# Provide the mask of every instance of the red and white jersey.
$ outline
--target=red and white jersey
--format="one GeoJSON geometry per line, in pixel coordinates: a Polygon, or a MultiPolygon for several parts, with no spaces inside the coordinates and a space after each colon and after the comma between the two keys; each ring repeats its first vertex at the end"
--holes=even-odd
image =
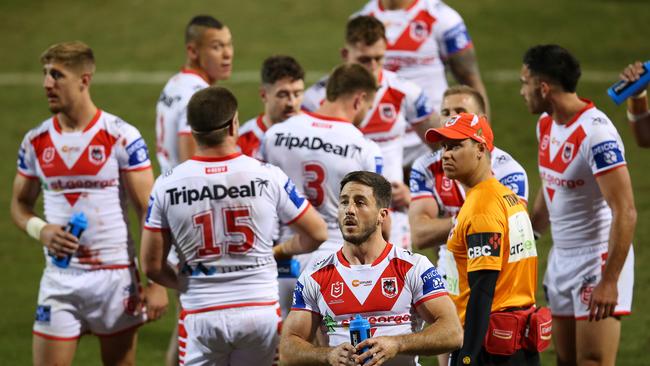
{"type": "Polygon", "coordinates": [[[194,93],[209,86],[208,82],[201,77],[197,72],[190,69],[182,69],[181,71],[170,78],[160,95],[159,99],[156,106],[156,154],[158,162],[163,173],[171,169],[180,163],[179,159],[178,140],[178,135],[191,134],[191,130],[187,122],[187,104],[194,93]]]}
{"type": "Polygon", "coordinates": [[[444,65],[445,58],[468,48],[474,47],[462,18],[456,11],[441,1],[437,0],[415,0],[411,6],[404,10],[388,10],[383,8],[380,0],[371,0],[357,15],[369,15],[381,20],[386,29],[387,47],[385,68],[391,71],[397,72],[399,76],[412,81],[420,86],[437,108],[442,100],[442,95],[447,88],[444,65]]]}
{"type": "Polygon", "coordinates": [[[612,213],[603,196],[596,181],[597,176],[626,165],[623,143],[615,127],[606,115],[587,100],[582,100],[589,104],[565,125],[557,124],[550,115],[544,114],[538,119],[537,134],[539,143],[538,156],[538,163],[545,201],[550,217],[553,245],[563,248],[597,245],[608,242],[612,213]]]}
{"type": "MultiPolygon", "coordinates": [[[[351,265],[340,250],[304,271],[297,282],[293,300],[292,311],[309,311],[320,315],[329,336],[329,345],[333,347],[350,340],[349,323],[357,313],[369,320],[372,337],[410,334],[417,330],[419,324],[415,318],[415,308],[428,300],[447,295],[441,278],[436,269],[427,258],[419,254],[415,254],[387,243],[382,253],[371,265],[351,265]]],[[[418,357],[399,355],[385,365],[416,365],[418,357]]]]}
{"type": "MultiPolygon", "coordinates": [[[[336,244],[332,239],[343,238],[338,225],[337,213],[341,179],[350,172],[361,170],[382,173],[382,154],[377,144],[365,138],[359,129],[350,122],[317,114],[306,112],[288,119],[282,123],[273,125],[265,134],[260,153],[263,160],[278,166],[295,182],[298,188],[310,201],[327,223],[329,239],[326,243],[336,244]]],[[[328,248],[321,245],[320,250],[337,250],[339,246],[328,248]]]]}
{"type": "MultiPolygon", "coordinates": [[[[465,199],[464,189],[460,183],[446,177],[442,168],[442,150],[438,150],[415,160],[411,169],[410,186],[412,200],[427,198],[434,198],[438,204],[440,216],[453,216],[459,211],[465,199]]],[[[527,203],[528,201],[528,178],[524,169],[511,155],[495,146],[491,153],[491,159],[492,171],[496,179],[511,190],[527,203]]]]}
{"type": "Polygon", "coordinates": [[[132,265],[134,256],[132,241],[128,234],[124,195],[120,185],[120,173],[151,168],[146,144],[137,129],[114,115],[98,109],[92,120],[82,132],[63,132],[56,116],[52,117],[27,133],[20,147],[18,161],[18,173],[28,178],[39,180],[44,194],[44,212],[46,220],[51,224],[66,225],[73,213],[83,212],[88,219],[88,226],[81,236],[79,249],[71,259],[70,268],[86,269],[111,268],[132,265]]]}
{"type": "MultiPolygon", "coordinates": [[[[430,101],[416,84],[399,78],[395,73],[385,70],[380,73],[378,81],[380,85],[371,108],[368,112],[360,127],[364,135],[378,144],[384,157],[384,163],[383,176],[392,182],[403,180],[403,138],[408,125],[415,125],[430,117],[433,111],[430,101]]],[[[304,110],[315,112],[325,99],[327,81],[328,77],[325,77],[308,89],[305,93],[302,106],[304,110]]]]}
{"type": "Polygon", "coordinates": [[[237,142],[240,151],[245,155],[256,158],[259,157],[259,151],[260,145],[267,128],[263,121],[264,114],[261,114],[257,117],[246,121],[239,129],[239,136],[237,142]]]}
{"type": "Polygon", "coordinates": [[[144,229],[156,231],[169,230],[180,259],[181,279],[187,284],[181,295],[182,309],[191,310],[225,308],[247,305],[270,305],[278,301],[277,268],[272,253],[272,231],[278,220],[290,224],[299,218],[308,208],[309,202],[298,193],[292,181],[278,168],[241,154],[237,153],[228,156],[216,158],[193,157],[157,179],[152,192],[144,229]]]}

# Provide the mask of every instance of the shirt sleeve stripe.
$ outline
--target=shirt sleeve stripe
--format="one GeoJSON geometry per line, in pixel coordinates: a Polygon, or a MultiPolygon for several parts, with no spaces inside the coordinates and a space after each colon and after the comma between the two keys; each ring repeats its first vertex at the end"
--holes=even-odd
{"type": "Polygon", "coordinates": [[[286,225],[290,225],[294,223],[302,217],[307,211],[311,205],[311,204],[308,200],[305,208],[294,218],[288,222],[287,221],[286,225]]]}
{"type": "Polygon", "coordinates": [[[168,232],[171,230],[168,228],[160,228],[152,227],[145,225],[144,228],[146,230],[154,232],[168,232]]]}
{"type": "Polygon", "coordinates": [[[605,170],[600,171],[594,174],[594,177],[598,177],[606,174],[614,170],[627,166],[627,162],[623,162],[619,165],[617,165],[609,168],[605,170]]]}
{"type": "Polygon", "coordinates": [[[441,291],[433,294],[428,295],[422,298],[415,303],[414,306],[416,306],[416,307],[427,301],[432,300],[432,299],[444,296],[448,296],[448,293],[445,291],[441,291]]]}

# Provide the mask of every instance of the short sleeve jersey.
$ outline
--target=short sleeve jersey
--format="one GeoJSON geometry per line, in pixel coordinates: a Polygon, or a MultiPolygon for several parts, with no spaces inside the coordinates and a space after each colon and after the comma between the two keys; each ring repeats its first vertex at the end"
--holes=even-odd
{"type": "MultiPolygon", "coordinates": [[[[266,133],[262,143],[261,156],[263,160],[278,166],[291,177],[301,192],[305,195],[327,223],[329,238],[328,243],[335,244],[334,238],[342,238],[338,225],[337,214],[341,180],[348,172],[361,170],[382,173],[382,155],[377,144],[365,138],[361,132],[351,122],[307,112],[288,119],[282,123],[273,125],[266,133]]],[[[339,248],[331,248],[332,252],[339,248]]]]}
{"type": "Polygon", "coordinates": [[[551,116],[545,114],[541,116],[537,125],[537,132],[539,141],[538,162],[545,200],[550,216],[553,244],[558,247],[567,248],[602,244],[608,241],[612,217],[612,213],[603,196],[596,181],[596,177],[626,165],[623,143],[615,127],[606,115],[595,107],[589,100],[583,100],[588,104],[573,119],[564,125],[556,123],[551,116]]]}
{"type": "Polygon", "coordinates": [[[260,145],[267,128],[263,121],[263,114],[261,114],[257,117],[246,121],[239,129],[239,137],[237,141],[237,145],[242,153],[248,156],[257,158],[259,155],[259,151],[260,145]]]}
{"type": "Polygon", "coordinates": [[[310,203],[298,193],[294,184],[279,168],[238,153],[219,158],[193,157],[157,179],[152,192],[144,229],[156,231],[169,231],[181,261],[181,278],[188,286],[181,294],[183,309],[198,310],[214,307],[222,308],[233,307],[243,304],[272,304],[278,300],[277,269],[272,253],[272,231],[278,220],[290,224],[296,220],[307,210],[310,203]]]}
{"type": "Polygon", "coordinates": [[[436,106],[440,105],[442,95],[447,88],[447,84],[444,68],[444,60],[449,56],[469,48],[473,47],[472,42],[462,18],[456,11],[441,1],[437,0],[416,0],[409,8],[402,10],[388,10],[383,7],[380,0],[370,0],[366,5],[357,15],[368,15],[378,18],[386,27],[387,47],[385,68],[398,73],[399,76],[414,82],[421,87],[436,106]]]}
{"type": "MultiPolygon", "coordinates": [[[[292,311],[310,311],[320,316],[329,336],[329,345],[333,347],[345,342],[349,342],[349,321],[358,313],[369,320],[372,337],[411,334],[417,326],[414,320],[415,308],[425,302],[446,294],[442,280],[436,269],[427,258],[421,255],[387,244],[383,252],[371,265],[351,265],[344,256],[341,249],[303,272],[296,285],[292,307],[292,311]]],[[[390,361],[386,365],[417,365],[417,358],[412,356],[399,355],[390,361]]]]}
{"type": "MultiPolygon", "coordinates": [[[[380,87],[376,94],[373,104],[360,126],[361,130],[365,136],[378,144],[384,157],[384,165],[383,176],[390,181],[402,181],[403,175],[403,139],[408,125],[415,125],[425,120],[434,112],[429,99],[425,96],[420,87],[413,83],[399,78],[395,73],[385,70],[380,73],[379,80],[380,87]]],[[[305,93],[302,106],[304,110],[313,112],[321,105],[325,97],[327,80],[323,79],[308,89],[305,93]]]]}
{"type": "Polygon", "coordinates": [[[132,241],[128,234],[124,195],[120,185],[120,173],[147,169],[151,168],[147,147],[138,130],[118,117],[99,109],[88,126],[82,132],[63,132],[56,116],[47,120],[26,134],[19,149],[18,173],[28,178],[39,180],[44,194],[44,211],[46,220],[51,224],[65,225],[74,213],[81,212],[87,217],[88,226],[81,236],[79,249],[71,259],[70,268],[85,269],[109,268],[132,264],[134,256],[132,241]]]}
{"type": "Polygon", "coordinates": [[[191,130],[187,122],[187,104],[194,93],[209,86],[208,82],[201,77],[196,71],[189,69],[183,69],[169,80],[163,89],[156,106],[156,155],[162,172],[169,170],[180,163],[178,145],[179,135],[187,135],[191,134],[191,130]]]}
{"type": "Polygon", "coordinates": [[[447,248],[452,255],[459,275],[459,295],[451,295],[463,324],[470,293],[468,273],[481,270],[499,271],[491,311],[500,311],[510,308],[534,305],[537,277],[537,254],[532,227],[526,208],[517,195],[494,179],[490,178],[467,191],[467,198],[459,212],[456,225],[450,233],[447,243],[447,248]]]}

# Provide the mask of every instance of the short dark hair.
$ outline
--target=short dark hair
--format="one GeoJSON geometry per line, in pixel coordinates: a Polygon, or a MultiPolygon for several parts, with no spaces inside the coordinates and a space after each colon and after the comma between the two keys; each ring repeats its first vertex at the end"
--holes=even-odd
{"type": "Polygon", "coordinates": [[[392,198],[392,188],[390,183],[381,175],[373,172],[365,171],[354,171],[345,175],[340,184],[340,190],[342,191],[344,187],[347,183],[353,182],[362,184],[372,188],[373,190],[373,195],[376,201],[378,208],[389,208],[392,198]]]}
{"type": "Polygon", "coordinates": [[[569,51],[559,45],[551,44],[539,45],[529,48],[524,55],[523,62],[528,68],[533,76],[544,78],[551,82],[558,84],[562,87],[564,91],[572,93],[576,91],[578,81],[581,75],[581,70],[579,62],[569,51]]]}
{"type": "Polygon", "coordinates": [[[203,32],[206,28],[223,29],[224,24],[210,15],[198,15],[193,17],[187,25],[185,29],[185,45],[193,41],[199,41],[203,32]]]}
{"type": "Polygon", "coordinates": [[[343,96],[350,95],[359,91],[364,91],[369,94],[377,92],[377,83],[375,77],[365,68],[358,64],[344,64],[339,66],[331,73],[327,82],[326,91],[326,97],[328,101],[332,102],[343,96]]]}
{"type": "Polygon", "coordinates": [[[214,146],[223,142],[228,132],[227,128],[233,123],[236,115],[238,104],[234,95],[226,88],[217,86],[213,86],[201,90],[195,93],[190,100],[187,107],[187,115],[188,123],[192,130],[193,135],[199,145],[206,146],[214,146]]]}
{"type": "Polygon", "coordinates": [[[385,40],[385,28],[382,22],[371,16],[358,16],[349,20],[346,26],[346,32],[345,39],[347,44],[353,45],[360,42],[367,46],[373,45],[378,41],[382,39],[385,40]]]}
{"type": "Polygon", "coordinates": [[[264,60],[261,71],[261,79],[263,84],[273,84],[279,80],[290,77],[291,81],[304,80],[305,73],[303,69],[296,59],[290,56],[282,55],[276,55],[267,58],[264,60]]]}
{"type": "Polygon", "coordinates": [[[455,85],[450,87],[445,91],[443,95],[443,99],[451,95],[459,95],[459,94],[471,96],[476,102],[482,114],[485,114],[486,110],[486,106],[485,101],[482,95],[476,89],[466,85],[455,85]]]}

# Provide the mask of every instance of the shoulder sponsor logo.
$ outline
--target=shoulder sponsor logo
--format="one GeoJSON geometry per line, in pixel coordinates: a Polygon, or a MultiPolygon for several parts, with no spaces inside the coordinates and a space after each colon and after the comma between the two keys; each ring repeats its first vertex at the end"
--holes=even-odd
{"type": "Polygon", "coordinates": [[[26,150],[22,147],[20,147],[19,150],[18,154],[18,158],[17,163],[19,168],[25,170],[29,169],[25,161],[26,150]]]}
{"type": "Polygon", "coordinates": [[[447,31],[443,34],[444,41],[447,49],[447,54],[452,54],[466,48],[471,41],[465,25],[461,23],[451,29],[447,31]]]}
{"type": "Polygon", "coordinates": [[[192,189],[188,189],[184,186],[179,188],[175,187],[166,190],[171,206],[183,203],[191,206],[194,202],[205,200],[221,200],[227,198],[233,199],[238,198],[255,197],[263,193],[264,181],[259,182],[252,180],[249,183],[238,186],[227,186],[220,184],[215,184],[211,186],[204,186],[200,188],[192,189]],[[259,188],[255,187],[258,182],[259,188]]]}
{"type": "Polygon", "coordinates": [[[153,206],[155,200],[153,195],[150,195],[145,219],[145,223],[149,223],[150,218],[153,206]]]}
{"type": "Polygon", "coordinates": [[[423,294],[427,294],[434,291],[441,290],[445,288],[442,278],[435,267],[431,267],[420,276],[423,282],[423,294]]]}
{"type": "Polygon", "coordinates": [[[516,194],[523,197],[525,194],[526,179],[523,173],[517,172],[519,173],[513,173],[501,179],[500,182],[511,190],[516,194]]]}
{"type": "Polygon", "coordinates": [[[88,150],[90,162],[96,165],[101,165],[106,161],[105,147],[102,145],[90,145],[88,150]]]}
{"type": "Polygon", "coordinates": [[[298,281],[296,284],[293,294],[292,305],[292,307],[302,308],[306,307],[304,299],[303,294],[304,285],[300,282],[298,281]]]}
{"type": "Polygon", "coordinates": [[[416,117],[419,119],[423,118],[431,114],[433,111],[429,98],[422,92],[418,97],[415,103],[416,113],[416,117]]]}
{"type": "Polygon", "coordinates": [[[279,133],[275,133],[275,137],[274,146],[283,146],[290,150],[295,148],[313,150],[322,150],[323,152],[344,157],[348,157],[349,156],[353,158],[357,155],[361,153],[362,148],[354,144],[344,145],[339,145],[327,142],[325,142],[322,138],[314,136],[297,137],[288,133],[286,134],[281,132],[279,133]]]}
{"type": "Polygon", "coordinates": [[[342,281],[332,282],[330,293],[332,297],[337,298],[341,297],[343,295],[344,289],[344,284],[342,281]]]}
{"type": "Polygon", "coordinates": [[[382,121],[389,123],[395,120],[397,114],[395,106],[391,103],[380,103],[378,107],[380,117],[382,121]]]}
{"type": "Polygon", "coordinates": [[[126,147],[126,151],[128,158],[128,163],[130,166],[134,166],[144,162],[148,160],[148,150],[144,139],[140,137],[126,147]]]}
{"type": "Polygon", "coordinates": [[[477,233],[475,234],[471,234],[467,236],[468,256],[469,259],[473,259],[481,257],[487,257],[491,256],[496,257],[500,257],[501,239],[501,233],[477,233]]]}
{"type": "Polygon", "coordinates": [[[621,150],[617,142],[618,141],[610,140],[598,144],[592,147],[592,152],[597,169],[601,169],[605,168],[624,162],[624,159],[621,150]]]}
{"type": "Polygon", "coordinates": [[[42,155],[42,161],[46,164],[48,164],[52,162],[54,158],[55,154],[55,148],[53,147],[48,147],[44,149],[42,155]]]}
{"type": "Polygon", "coordinates": [[[381,278],[381,287],[382,293],[385,297],[389,298],[393,298],[397,296],[399,293],[398,289],[397,278],[395,277],[390,277],[386,278],[381,278]]]}
{"type": "Polygon", "coordinates": [[[301,207],[305,199],[305,198],[301,196],[298,192],[296,187],[292,180],[289,178],[285,184],[284,187],[285,192],[288,194],[289,198],[296,208],[297,208],[301,207]]]}

